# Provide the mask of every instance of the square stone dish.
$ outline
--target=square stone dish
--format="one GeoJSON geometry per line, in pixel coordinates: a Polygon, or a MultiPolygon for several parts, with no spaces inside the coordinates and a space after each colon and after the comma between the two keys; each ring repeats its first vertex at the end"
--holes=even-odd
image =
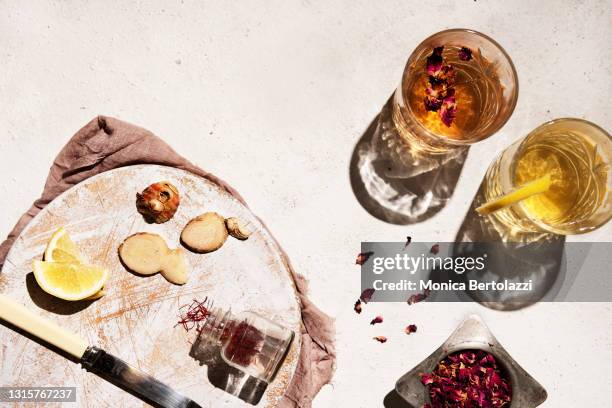
{"type": "Polygon", "coordinates": [[[395,387],[397,393],[403,398],[414,408],[420,408],[429,401],[427,387],[422,384],[420,378],[420,373],[428,373],[433,371],[437,363],[448,355],[461,350],[472,349],[479,349],[491,353],[498,361],[509,377],[512,389],[512,399],[509,408],[533,408],[539,406],[547,399],[547,391],[517,363],[500,344],[480,317],[476,315],[472,315],[462,322],[459,326],[443,344],[428,357],[398,380],[395,387]]]}

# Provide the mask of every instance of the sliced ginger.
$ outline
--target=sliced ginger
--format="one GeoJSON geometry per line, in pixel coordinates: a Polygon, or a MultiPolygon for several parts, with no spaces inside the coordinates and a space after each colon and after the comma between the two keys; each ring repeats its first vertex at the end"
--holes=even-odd
{"type": "Polygon", "coordinates": [[[157,234],[147,233],[138,233],[129,237],[123,242],[119,248],[119,256],[126,267],[133,272],[143,275],[151,275],[160,272],[165,279],[172,283],[181,285],[187,283],[187,264],[183,253],[181,249],[169,249],[164,239],[157,234]]]}
{"type": "Polygon", "coordinates": [[[181,234],[181,242],[189,249],[198,253],[205,253],[214,251],[220,248],[225,242],[228,236],[228,231],[226,226],[224,217],[214,212],[207,212],[193,219],[186,225],[181,234]]]}

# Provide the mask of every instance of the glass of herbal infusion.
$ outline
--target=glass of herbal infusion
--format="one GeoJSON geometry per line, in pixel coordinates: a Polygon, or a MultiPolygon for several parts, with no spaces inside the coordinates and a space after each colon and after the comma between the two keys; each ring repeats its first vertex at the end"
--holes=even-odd
{"type": "Polygon", "coordinates": [[[489,37],[475,31],[463,29],[453,29],[434,34],[423,41],[410,56],[404,71],[400,87],[395,91],[392,109],[392,121],[396,131],[411,145],[413,152],[434,155],[445,155],[491,136],[505,124],[514,110],[518,94],[518,79],[513,63],[502,47],[489,37]]]}
{"type": "Polygon", "coordinates": [[[483,215],[489,215],[510,231],[555,233],[561,235],[585,233],[604,225],[612,216],[612,138],[605,130],[590,122],[581,119],[563,118],[544,123],[526,136],[505,149],[488,168],[483,186],[483,203],[475,210],[483,215]]]}
{"type": "MultiPolygon", "coordinates": [[[[366,189],[374,199],[391,210],[411,216],[416,214],[426,206],[436,205],[434,196],[421,201],[422,206],[416,205],[417,201],[444,181],[434,171],[454,159],[463,162],[468,146],[492,136],[507,122],[515,107],[518,95],[518,82],[516,70],[509,56],[497,42],[482,33],[466,29],[451,29],[434,34],[422,41],[409,57],[399,86],[381,111],[370,143],[359,151],[359,172],[366,189]],[[428,173],[432,174],[423,194],[411,187],[404,191],[402,186],[398,187],[396,181],[410,179],[428,173]]],[[[419,181],[417,189],[425,184],[419,181]]],[[[460,165],[455,172],[462,170],[460,165]]]]}

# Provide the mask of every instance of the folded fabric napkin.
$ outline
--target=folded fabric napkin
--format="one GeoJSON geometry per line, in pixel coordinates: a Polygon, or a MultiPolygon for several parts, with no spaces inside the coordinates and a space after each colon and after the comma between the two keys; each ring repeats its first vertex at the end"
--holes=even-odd
{"type": "MultiPolygon", "coordinates": [[[[8,251],[19,234],[34,216],[56,197],[67,189],[92,176],[119,167],[138,164],[154,164],[170,166],[186,170],[203,177],[217,184],[244,204],[243,198],[230,186],[215,176],[204,171],[176,153],[171,147],[152,133],[144,129],[110,117],[99,116],[87,124],[74,135],[56,158],[50,170],[42,195],[20,219],[5,241],[0,246],[0,268],[2,267],[8,251]]],[[[301,306],[302,320],[302,348],[297,368],[291,384],[280,404],[279,408],[311,408],[311,402],[322,386],[330,381],[335,367],[334,326],[332,319],[319,310],[306,296],[307,282],[292,268],[287,256],[282,253],[294,279],[301,306]]]]}

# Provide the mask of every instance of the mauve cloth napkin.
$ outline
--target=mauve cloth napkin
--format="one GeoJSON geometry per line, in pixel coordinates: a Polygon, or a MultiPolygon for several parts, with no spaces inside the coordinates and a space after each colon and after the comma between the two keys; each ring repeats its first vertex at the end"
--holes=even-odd
{"type": "MultiPolygon", "coordinates": [[[[0,246],[0,269],[8,252],[15,239],[32,218],[57,196],[69,188],[92,176],[115,168],[137,164],[154,164],[170,166],[186,170],[203,177],[217,184],[244,203],[243,198],[231,187],[215,176],[204,171],[176,153],[171,147],[152,133],[144,129],[110,117],[99,116],[87,124],[74,135],[56,158],[50,170],[42,195],[19,220],[7,238],[0,246]]],[[[291,384],[280,404],[281,408],[295,407],[306,408],[311,407],[312,400],[322,386],[330,381],[335,367],[334,328],[333,320],[317,308],[306,296],[307,286],[306,280],[292,268],[286,255],[282,254],[293,276],[301,305],[302,321],[302,348],[297,368],[291,384]]]]}

